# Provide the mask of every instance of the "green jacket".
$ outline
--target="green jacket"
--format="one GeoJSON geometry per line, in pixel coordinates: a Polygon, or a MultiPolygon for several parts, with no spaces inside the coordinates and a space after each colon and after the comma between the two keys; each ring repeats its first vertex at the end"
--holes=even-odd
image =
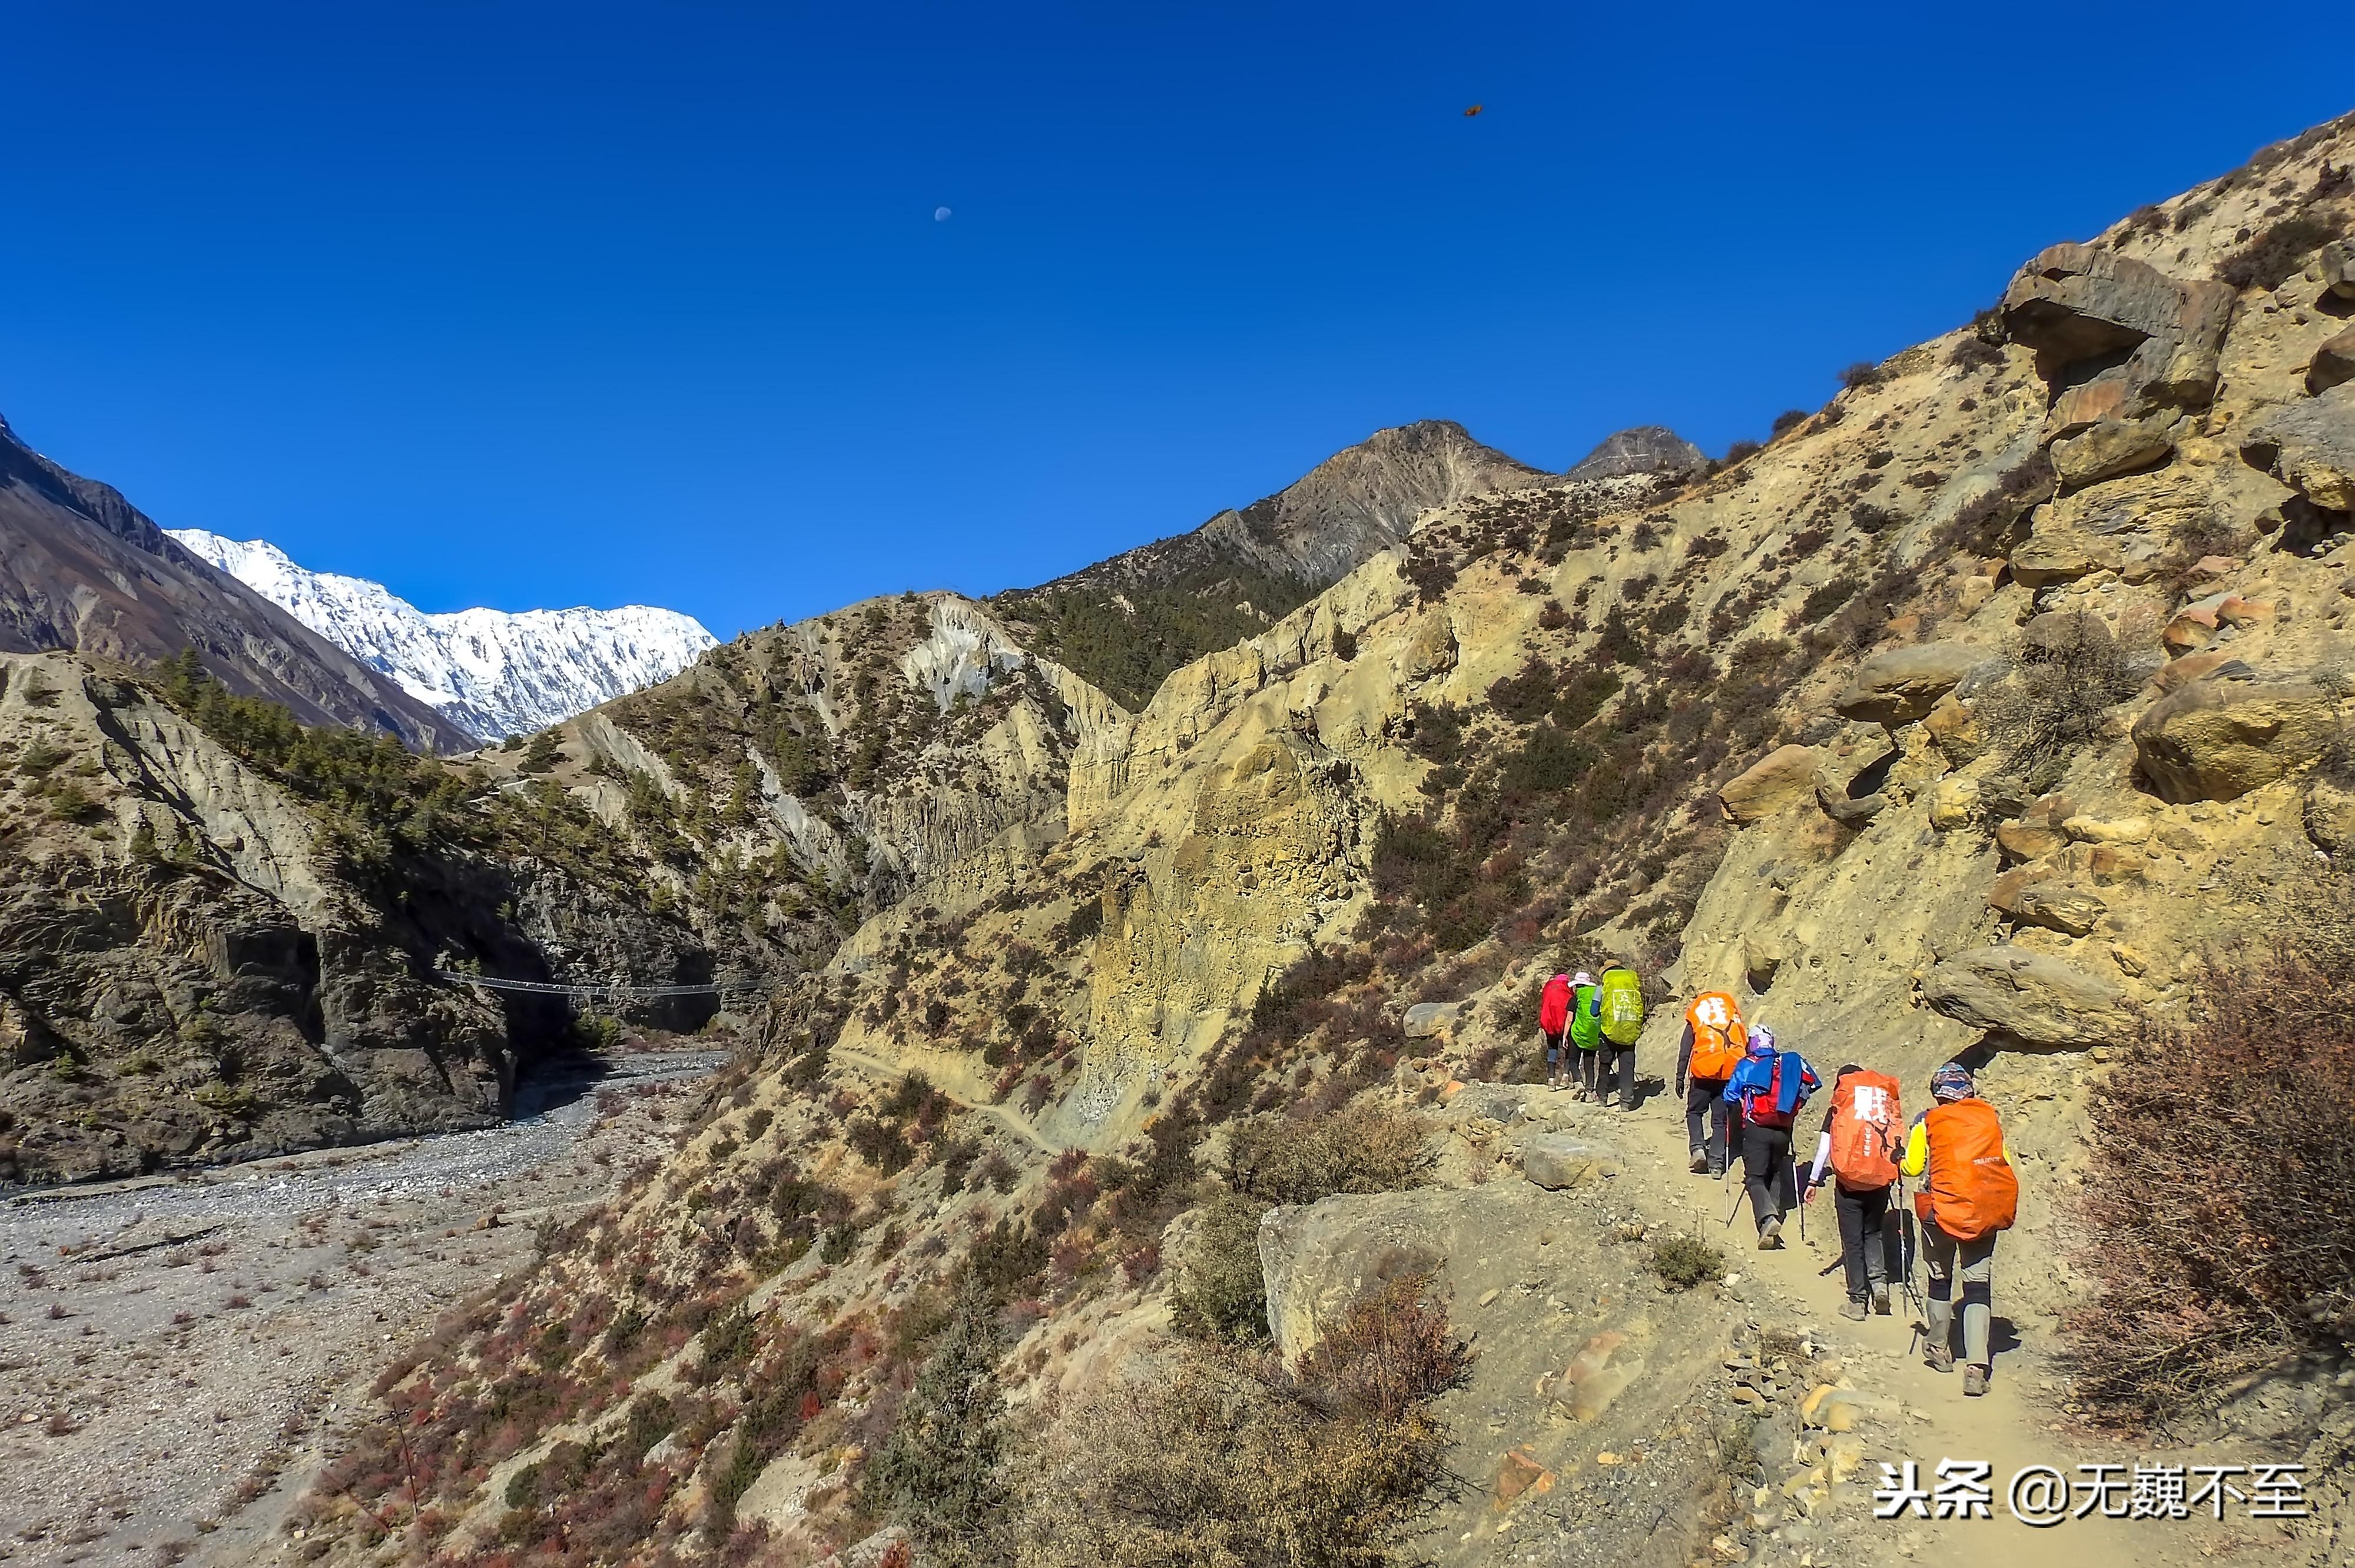
{"type": "Polygon", "coordinates": [[[1572,1044],[1582,1050],[1596,1050],[1603,1042],[1599,987],[1591,984],[1578,987],[1573,991],[1569,1033],[1572,1044]]]}

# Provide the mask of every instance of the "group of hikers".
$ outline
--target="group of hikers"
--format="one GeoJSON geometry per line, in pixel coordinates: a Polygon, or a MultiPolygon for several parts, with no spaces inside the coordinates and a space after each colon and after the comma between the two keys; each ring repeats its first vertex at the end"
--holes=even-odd
{"type": "MultiPolygon", "coordinates": [[[[1836,1073],[1811,1159],[1800,1160],[1794,1141],[1803,1110],[1824,1086],[1814,1068],[1798,1051],[1782,1049],[1770,1028],[1746,1023],[1732,993],[1710,990],[1687,1006],[1674,1082],[1684,1105],[1690,1171],[1721,1179],[1739,1155],[1760,1250],[1780,1249],[1786,1216],[1831,1186],[1848,1288],[1842,1315],[1856,1320],[1892,1312],[1891,1253],[1924,1262],[1928,1283],[1922,1301],[1927,1364],[1942,1372],[1955,1370],[1955,1287],[1960,1286],[1965,1394],[1985,1394],[1990,1375],[1991,1287],[1995,1238],[2014,1221],[2019,1189],[1995,1107],[1977,1096],[1971,1072],[1950,1061],[1929,1075],[1930,1107],[1908,1124],[1902,1119],[1900,1086],[1893,1077],[1850,1062],[1836,1073]],[[1907,1182],[1913,1183],[1911,1233],[1894,1199],[1907,1182]]],[[[1597,980],[1586,971],[1553,975],[1540,993],[1540,1020],[1550,1086],[1628,1112],[1636,1108],[1635,1046],[1646,1021],[1642,982],[1631,969],[1614,965],[1597,980]]]]}

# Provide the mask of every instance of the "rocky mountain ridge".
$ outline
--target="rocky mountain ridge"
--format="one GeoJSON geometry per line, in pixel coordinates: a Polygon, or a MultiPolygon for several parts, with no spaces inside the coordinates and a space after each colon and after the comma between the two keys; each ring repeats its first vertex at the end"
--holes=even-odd
{"type": "Polygon", "coordinates": [[[301,622],[477,737],[492,741],[536,731],[674,675],[718,641],[690,616],[643,605],[509,612],[479,608],[429,615],[371,580],[304,569],[267,541],[234,541],[203,529],[167,530],[167,536],[292,614],[301,622]]]}
{"type": "Polygon", "coordinates": [[[304,722],[351,726],[391,735],[416,749],[450,751],[471,746],[474,737],[245,587],[213,571],[109,486],[74,475],[29,448],[0,419],[0,652],[28,652],[62,648],[129,662],[158,662],[193,647],[208,667],[238,690],[281,703],[304,722]]]}

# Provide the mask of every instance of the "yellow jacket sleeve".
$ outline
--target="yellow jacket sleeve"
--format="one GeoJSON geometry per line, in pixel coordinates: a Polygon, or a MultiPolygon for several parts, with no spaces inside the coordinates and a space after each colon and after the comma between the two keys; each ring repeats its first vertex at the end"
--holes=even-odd
{"type": "Polygon", "coordinates": [[[1928,1153],[1928,1139],[1925,1122],[1918,1119],[1912,1125],[1900,1167],[1902,1174],[1909,1179],[1919,1180],[1926,1171],[1928,1153]]]}

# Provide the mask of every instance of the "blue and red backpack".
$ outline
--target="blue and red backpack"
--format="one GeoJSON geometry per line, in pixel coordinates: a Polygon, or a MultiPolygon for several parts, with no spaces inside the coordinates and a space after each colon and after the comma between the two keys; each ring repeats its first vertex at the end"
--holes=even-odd
{"type": "Polygon", "coordinates": [[[1769,1128],[1789,1128],[1811,1095],[1821,1086],[1817,1074],[1798,1053],[1787,1051],[1753,1052],[1735,1068],[1722,1094],[1723,1099],[1736,1107],[1746,1123],[1769,1128]]]}

